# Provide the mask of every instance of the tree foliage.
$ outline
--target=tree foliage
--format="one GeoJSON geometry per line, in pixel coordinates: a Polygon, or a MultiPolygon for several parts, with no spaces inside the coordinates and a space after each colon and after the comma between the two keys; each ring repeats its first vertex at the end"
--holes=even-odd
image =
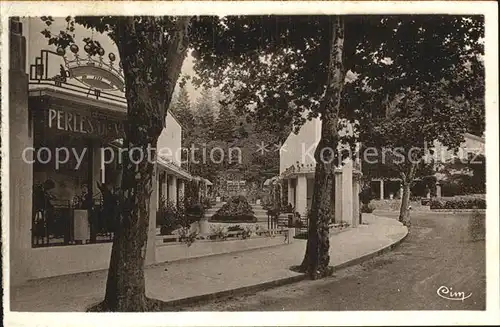
{"type": "MultiPolygon", "coordinates": [[[[258,119],[270,121],[297,128],[308,118],[320,116],[323,122],[329,122],[325,128],[338,128],[328,118],[332,103],[332,63],[341,69],[346,84],[333,97],[340,101],[339,116],[331,115],[335,119],[345,117],[357,127],[357,137],[343,137],[341,141],[351,143],[361,141],[379,149],[402,147],[406,155],[411,147],[420,147],[436,139],[453,148],[458,146],[466,129],[466,122],[475,104],[479,106],[484,95],[484,85],[479,82],[471,86],[469,81],[480,81],[485,77],[481,59],[484,49],[480,39],[484,37],[484,18],[480,16],[427,15],[343,16],[343,42],[335,51],[342,54],[341,60],[332,61],[332,50],[336,45],[332,39],[336,16],[313,16],[248,16],[204,17],[193,25],[195,33],[192,43],[196,59],[195,68],[200,77],[199,83],[221,85],[232,102],[258,119]]],[[[411,181],[416,172],[416,165],[404,165],[401,170],[405,181],[411,181]]],[[[318,195],[319,180],[315,185],[313,201],[318,195]]],[[[317,150],[325,145],[323,135],[317,150]]],[[[422,158],[422,153],[414,153],[416,158],[422,158]]],[[[328,145],[336,145],[331,138],[328,145]]]]}
{"type": "Polygon", "coordinates": [[[198,139],[202,139],[206,142],[212,141],[214,137],[215,115],[215,106],[216,104],[214,100],[213,91],[208,88],[203,88],[200,96],[195,107],[196,133],[198,139]]]}
{"type": "Polygon", "coordinates": [[[183,140],[189,140],[191,136],[194,131],[195,126],[193,110],[192,110],[190,98],[185,86],[181,86],[175,104],[171,108],[172,112],[179,121],[183,129],[183,140]]]}
{"type": "Polygon", "coordinates": [[[227,104],[223,104],[220,108],[219,112],[214,128],[214,137],[218,140],[229,142],[233,141],[236,135],[236,124],[237,120],[235,115],[231,107],[227,104]]]}

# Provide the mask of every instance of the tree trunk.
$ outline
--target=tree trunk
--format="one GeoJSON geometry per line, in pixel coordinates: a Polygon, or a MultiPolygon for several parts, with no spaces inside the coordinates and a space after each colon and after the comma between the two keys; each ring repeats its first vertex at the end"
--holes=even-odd
{"type": "Polygon", "coordinates": [[[345,77],[342,63],[344,36],[344,24],[342,16],[336,16],[332,25],[328,80],[325,93],[320,108],[322,125],[321,138],[315,152],[316,163],[314,188],[308,228],[308,239],[304,259],[300,267],[300,271],[307,272],[312,279],[320,278],[331,274],[333,270],[329,266],[329,224],[332,217],[332,189],[335,185],[335,161],[338,143],[338,127],[341,96],[345,77]]]}
{"type": "Polygon", "coordinates": [[[410,212],[409,208],[410,200],[410,186],[411,184],[404,180],[403,185],[403,192],[401,204],[399,217],[399,221],[404,225],[409,227],[410,223],[410,212]]]}
{"type": "Polygon", "coordinates": [[[155,149],[157,140],[163,128],[166,112],[187,51],[187,36],[188,18],[181,18],[168,40],[163,37],[164,31],[159,17],[143,17],[140,22],[133,17],[123,17],[117,25],[116,40],[125,75],[127,106],[127,117],[125,146],[129,151],[124,153],[121,186],[118,196],[118,212],[106,287],[105,299],[97,308],[101,311],[145,311],[149,308],[145,292],[144,264],[147,245],[149,218],[149,203],[153,185],[152,180],[156,155],[149,156],[148,145],[155,149]],[[140,150],[144,154],[144,158],[137,157],[140,150]]]}
{"type": "Polygon", "coordinates": [[[416,168],[416,164],[411,164],[409,168],[407,173],[401,175],[402,179],[403,189],[402,199],[401,204],[399,217],[399,221],[409,228],[411,225],[409,204],[410,206],[410,195],[411,193],[410,188],[412,183],[415,176],[416,168]]]}

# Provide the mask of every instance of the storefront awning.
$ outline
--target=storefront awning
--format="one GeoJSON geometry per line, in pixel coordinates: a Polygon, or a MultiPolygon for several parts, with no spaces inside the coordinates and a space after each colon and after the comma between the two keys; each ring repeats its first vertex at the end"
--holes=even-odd
{"type": "Polygon", "coordinates": [[[183,179],[192,180],[193,176],[187,171],[175,163],[170,160],[164,158],[158,157],[157,159],[157,163],[159,168],[164,170],[174,175],[179,178],[183,179]]]}

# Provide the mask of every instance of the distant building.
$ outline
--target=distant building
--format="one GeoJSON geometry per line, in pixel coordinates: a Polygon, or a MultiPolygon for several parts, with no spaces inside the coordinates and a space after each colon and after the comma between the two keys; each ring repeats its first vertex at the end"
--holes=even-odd
{"type": "MultiPolygon", "coordinates": [[[[319,118],[315,118],[306,122],[301,128],[298,133],[291,132],[281,148],[280,153],[280,178],[287,193],[286,200],[302,217],[306,216],[308,211],[311,207],[314,187],[315,165],[314,153],[320,139],[322,122],[319,118]]],[[[335,169],[335,206],[332,210],[336,222],[345,221],[355,227],[359,222],[359,199],[360,185],[359,181],[361,174],[359,161],[354,162],[350,159],[346,159],[341,166],[335,169]]],[[[345,130],[340,133],[346,133],[349,131],[345,130]]],[[[338,150],[342,149],[341,145],[338,150]]]]}
{"type": "MultiPolygon", "coordinates": [[[[442,194],[442,185],[446,180],[446,175],[442,173],[442,169],[449,163],[462,161],[466,163],[471,154],[474,158],[477,156],[485,156],[485,138],[468,133],[464,133],[464,140],[456,153],[437,141],[434,141],[433,154],[428,154],[425,158],[430,163],[432,159],[434,163],[434,170],[431,176],[426,177],[434,177],[435,185],[435,195],[431,193],[430,188],[425,183],[424,178],[417,178],[412,189],[412,195],[429,198],[433,195],[437,197],[446,196],[449,194],[442,194]]],[[[401,198],[402,192],[402,184],[400,178],[387,175],[371,179],[371,187],[376,199],[384,199],[401,198]]],[[[468,172],[456,171],[455,174],[463,174],[468,172]]]]}

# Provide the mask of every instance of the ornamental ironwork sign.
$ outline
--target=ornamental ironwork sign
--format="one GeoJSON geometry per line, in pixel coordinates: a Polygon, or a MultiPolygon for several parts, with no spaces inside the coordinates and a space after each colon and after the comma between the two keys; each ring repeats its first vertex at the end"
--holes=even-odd
{"type": "Polygon", "coordinates": [[[69,47],[71,54],[68,54],[63,48],[58,48],[56,52],[49,50],[41,50],[40,56],[35,58],[35,63],[30,65],[29,77],[31,85],[49,85],[75,92],[84,94],[88,97],[92,97],[96,99],[104,99],[126,104],[125,93],[125,85],[122,64],[118,62],[115,54],[110,52],[105,60],[105,50],[100,48],[96,57],[87,54],[83,56],[79,54],[79,48],[75,43],[69,47]]]}

